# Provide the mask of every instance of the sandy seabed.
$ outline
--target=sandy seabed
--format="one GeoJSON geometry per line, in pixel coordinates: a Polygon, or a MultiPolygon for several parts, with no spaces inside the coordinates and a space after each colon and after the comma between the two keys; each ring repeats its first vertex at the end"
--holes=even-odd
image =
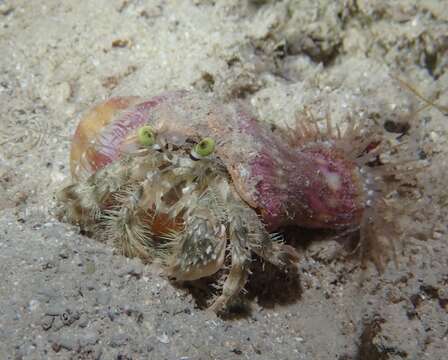
{"type": "Polygon", "coordinates": [[[0,359],[336,359],[340,360],[407,359],[446,359],[448,348],[448,290],[447,199],[445,182],[447,171],[448,8],[443,0],[405,1],[368,0],[324,1],[271,1],[55,0],[33,1],[0,1],[0,359]],[[113,95],[152,95],[179,87],[213,94],[225,101],[245,101],[262,120],[279,124],[290,123],[296,112],[310,107],[316,115],[330,113],[335,122],[356,114],[368,124],[373,118],[388,124],[384,133],[397,130],[389,125],[407,118],[419,132],[422,155],[429,164],[411,191],[426,206],[396,219],[405,230],[396,265],[390,264],[381,275],[371,266],[362,271],[359,260],[341,256],[340,244],[330,240],[314,241],[298,248],[302,257],[298,279],[283,282],[295,289],[290,297],[282,296],[285,289],[270,285],[249,295],[250,312],[228,319],[217,318],[200,309],[191,291],[176,287],[137,261],[113,254],[114,250],[81,235],[76,227],[58,222],[53,216],[54,194],[67,180],[70,139],[81,115],[92,105],[113,95]],[[426,103],[394,78],[404,79],[426,98],[438,104],[416,112],[426,103]]]}

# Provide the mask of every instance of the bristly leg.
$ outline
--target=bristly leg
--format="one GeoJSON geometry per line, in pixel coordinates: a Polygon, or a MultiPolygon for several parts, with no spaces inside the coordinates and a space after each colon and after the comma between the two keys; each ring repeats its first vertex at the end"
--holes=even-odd
{"type": "Polygon", "coordinates": [[[99,217],[100,207],[95,194],[94,187],[86,182],[77,184],[73,184],[66,187],[57,194],[57,199],[61,204],[58,210],[58,216],[66,218],[71,223],[80,225],[84,229],[94,224],[99,217]]]}
{"type": "Polygon", "coordinates": [[[233,238],[231,249],[231,266],[230,271],[223,285],[221,295],[214,299],[212,304],[208,309],[217,313],[219,312],[240,293],[246,283],[249,274],[250,258],[250,252],[240,243],[233,238]]]}
{"type": "Polygon", "coordinates": [[[161,259],[166,274],[179,281],[193,280],[212,275],[222,268],[224,262],[227,239],[225,220],[225,216],[222,212],[221,208],[216,206],[212,200],[209,193],[205,192],[197,197],[195,205],[191,200],[196,194],[190,194],[189,203],[190,207],[187,211],[182,229],[178,231],[172,231],[161,238],[165,241],[165,245],[161,247],[158,255],[161,259]]]}
{"type": "Polygon", "coordinates": [[[271,234],[266,231],[265,226],[260,218],[253,209],[248,207],[238,198],[233,193],[233,199],[228,201],[229,215],[229,225],[230,229],[235,235],[235,239],[264,260],[282,269],[286,270],[296,265],[299,259],[297,251],[290,245],[284,244],[283,237],[280,233],[271,234]]]}
{"type": "Polygon", "coordinates": [[[127,171],[123,171],[122,163],[127,160],[125,160],[112,164],[102,169],[85,179],[67,186],[57,193],[57,199],[59,203],[59,216],[64,217],[71,223],[80,225],[83,229],[88,230],[98,221],[104,208],[110,194],[119,189],[128,179],[127,171]]]}
{"type": "Polygon", "coordinates": [[[110,164],[99,170],[85,179],[67,186],[57,193],[57,199],[59,203],[59,216],[64,217],[71,223],[80,225],[84,229],[90,231],[94,230],[92,227],[99,221],[104,211],[113,204],[112,194],[120,191],[123,187],[143,181],[148,173],[157,169],[161,162],[159,153],[151,154],[145,153],[124,156],[118,161],[110,164]]]}
{"type": "Polygon", "coordinates": [[[245,286],[250,270],[252,258],[252,252],[281,269],[286,270],[290,269],[295,265],[298,260],[298,255],[295,249],[290,246],[283,244],[278,235],[271,235],[265,229],[264,225],[254,210],[248,207],[229,189],[230,191],[226,193],[226,206],[228,217],[228,232],[229,234],[231,262],[230,271],[223,284],[221,294],[213,302],[209,309],[218,312],[220,311],[228,304],[238,296],[245,286]]]}
{"type": "Polygon", "coordinates": [[[148,185],[144,182],[141,184],[127,187],[114,194],[113,197],[114,204],[110,209],[106,210],[100,220],[100,224],[104,229],[103,238],[107,241],[111,241],[116,248],[124,255],[130,257],[138,257],[147,263],[154,257],[154,243],[152,237],[152,233],[149,224],[147,223],[148,215],[147,211],[142,206],[141,201],[144,191],[144,187],[148,185]]]}
{"type": "Polygon", "coordinates": [[[102,215],[106,203],[111,192],[117,189],[111,189],[110,182],[113,179],[120,183],[124,180],[114,175],[110,169],[106,168],[99,171],[85,180],[67,186],[57,194],[57,199],[59,203],[58,216],[63,217],[71,223],[79,225],[84,231],[92,232],[96,226],[102,215]],[[105,177],[109,180],[106,182],[102,181],[105,177]]]}

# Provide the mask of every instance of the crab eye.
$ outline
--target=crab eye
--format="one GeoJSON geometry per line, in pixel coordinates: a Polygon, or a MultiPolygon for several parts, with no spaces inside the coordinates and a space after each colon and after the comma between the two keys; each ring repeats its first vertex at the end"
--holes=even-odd
{"type": "Polygon", "coordinates": [[[199,143],[194,146],[193,151],[193,156],[200,158],[205,157],[209,155],[214,152],[215,146],[215,141],[211,138],[203,138],[199,143]]]}
{"type": "Polygon", "coordinates": [[[137,134],[139,143],[144,146],[150,146],[154,145],[155,141],[155,134],[153,130],[150,126],[143,126],[138,129],[138,130],[137,134]]]}

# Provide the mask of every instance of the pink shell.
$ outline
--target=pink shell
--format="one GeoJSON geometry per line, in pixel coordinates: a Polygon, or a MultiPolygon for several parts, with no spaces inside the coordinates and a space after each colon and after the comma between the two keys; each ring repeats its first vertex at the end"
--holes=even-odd
{"type": "Polygon", "coordinates": [[[212,137],[217,142],[216,155],[225,165],[240,197],[259,213],[270,231],[289,225],[325,228],[341,228],[359,225],[364,209],[363,189],[356,164],[335,148],[318,143],[313,146],[304,146],[291,147],[288,141],[272,131],[268,124],[259,121],[240,103],[224,104],[204,95],[185,91],[173,91],[146,100],[134,97],[112,99],[98,106],[81,121],[73,141],[71,157],[72,176],[76,179],[87,176],[117,159],[133,145],[128,140],[140,126],[148,124],[153,127],[159,140],[176,144],[184,143],[187,138],[197,141],[204,137],[212,137]]]}

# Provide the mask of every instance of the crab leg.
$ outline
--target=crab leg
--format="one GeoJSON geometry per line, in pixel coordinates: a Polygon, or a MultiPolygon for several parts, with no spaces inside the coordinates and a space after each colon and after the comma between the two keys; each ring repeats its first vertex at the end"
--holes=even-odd
{"type": "Polygon", "coordinates": [[[209,309],[218,312],[228,304],[234,297],[238,295],[243,288],[247,280],[251,258],[251,252],[255,253],[266,260],[281,268],[285,268],[289,267],[297,262],[298,256],[294,248],[283,244],[278,240],[278,236],[272,236],[264,230],[263,225],[254,210],[242,204],[236,199],[232,199],[229,214],[229,232],[231,251],[231,267],[230,272],[224,283],[222,293],[213,303],[209,309]]]}
{"type": "Polygon", "coordinates": [[[208,309],[217,313],[221,310],[236,296],[240,293],[246,283],[249,271],[249,266],[251,254],[249,249],[243,245],[245,242],[246,229],[243,227],[239,227],[237,223],[230,223],[230,230],[231,254],[232,254],[231,261],[231,267],[230,272],[224,283],[221,295],[215,299],[213,303],[208,309]]]}
{"type": "Polygon", "coordinates": [[[105,211],[101,218],[101,221],[105,228],[103,236],[114,244],[121,251],[123,255],[131,257],[137,256],[147,261],[153,258],[154,247],[151,230],[145,219],[148,215],[140,205],[144,192],[144,188],[148,185],[144,181],[142,184],[136,185],[123,189],[114,195],[116,203],[113,208],[105,211]]]}
{"type": "Polygon", "coordinates": [[[138,170],[135,173],[148,161],[141,157],[126,157],[99,170],[86,179],[68,186],[63,189],[57,194],[57,198],[60,204],[65,204],[58,210],[61,217],[65,215],[68,221],[78,224],[83,228],[87,228],[100,219],[104,206],[104,202],[110,194],[118,191],[121,187],[129,182],[132,175],[134,181],[139,181],[134,174],[126,169],[133,168],[138,170]]]}
{"type": "Polygon", "coordinates": [[[225,218],[221,212],[220,208],[215,206],[208,193],[199,195],[193,191],[186,199],[186,204],[180,199],[178,203],[188,209],[184,217],[183,229],[169,233],[163,236],[167,242],[160,255],[167,275],[181,281],[185,281],[194,280],[214,274],[223,266],[227,241],[227,237],[225,223],[225,218]]]}
{"type": "Polygon", "coordinates": [[[287,245],[282,242],[282,236],[276,233],[271,234],[266,231],[263,223],[254,210],[250,208],[234,195],[232,201],[229,222],[235,224],[239,224],[238,227],[245,230],[246,236],[245,242],[248,248],[263,259],[280,268],[285,269],[295,265],[299,259],[297,251],[291,246],[287,245]]]}

